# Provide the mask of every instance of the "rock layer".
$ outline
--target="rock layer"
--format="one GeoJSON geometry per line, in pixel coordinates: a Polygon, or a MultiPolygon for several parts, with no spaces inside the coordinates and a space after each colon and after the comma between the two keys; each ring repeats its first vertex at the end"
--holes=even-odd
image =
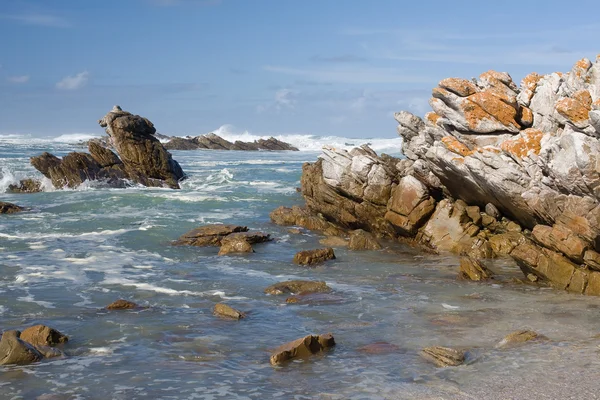
{"type": "Polygon", "coordinates": [[[147,119],[122,110],[119,106],[115,106],[105,117],[98,121],[100,125],[105,128],[112,146],[118,154],[103,146],[97,141],[90,141],[88,145],[89,154],[76,152],[70,153],[61,159],[47,152],[31,159],[31,164],[45,176],[51,180],[53,185],[58,188],[66,187],[75,187],[86,181],[102,181],[110,187],[126,187],[130,182],[153,187],[167,187],[179,189],[179,182],[185,176],[180,166],[154,135],[156,131],[153,124],[147,119]]]}
{"type": "Polygon", "coordinates": [[[404,111],[395,114],[405,160],[377,154],[366,146],[348,151],[327,148],[316,163],[308,163],[303,166],[302,193],[306,201],[306,210],[279,209],[270,214],[274,222],[286,225],[299,225],[320,231],[340,229],[351,230],[361,229],[375,235],[395,239],[405,237],[438,250],[466,254],[476,259],[504,255],[512,256],[529,279],[578,293],[600,295],[600,230],[600,57],[594,62],[584,59],[576,63],[570,72],[545,75],[531,74],[518,85],[505,72],[487,71],[472,81],[456,78],[444,79],[433,91],[430,103],[433,110],[424,119],[404,111]]]}
{"type": "Polygon", "coordinates": [[[172,150],[196,150],[200,149],[221,150],[232,150],[255,151],[261,150],[276,151],[298,151],[299,149],[288,143],[279,140],[273,137],[266,139],[260,139],[253,142],[245,142],[239,141],[231,142],[213,133],[208,134],[195,137],[172,137],[169,141],[164,144],[165,148],[172,150]]]}

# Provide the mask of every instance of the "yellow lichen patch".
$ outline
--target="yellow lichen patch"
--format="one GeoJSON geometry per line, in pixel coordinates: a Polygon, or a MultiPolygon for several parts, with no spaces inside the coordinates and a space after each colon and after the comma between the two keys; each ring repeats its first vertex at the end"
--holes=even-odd
{"type": "Polygon", "coordinates": [[[436,87],[432,89],[432,95],[434,98],[445,99],[443,98],[448,98],[452,93],[445,89],[440,87],[436,87]]]}
{"type": "Polygon", "coordinates": [[[541,149],[541,140],[543,136],[543,132],[536,129],[530,128],[521,132],[517,138],[504,141],[501,145],[501,149],[519,158],[522,158],[528,155],[532,152],[537,155],[538,155],[541,149]]]}
{"type": "Polygon", "coordinates": [[[572,122],[576,123],[585,121],[589,119],[589,112],[591,109],[591,101],[588,105],[581,102],[574,98],[562,98],[556,102],[555,108],[558,113],[572,122]]]}
{"type": "Polygon", "coordinates": [[[521,86],[523,90],[527,89],[533,91],[534,91],[542,77],[542,76],[535,72],[528,74],[521,82],[521,86]]]}
{"type": "Polygon", "coordinates": [[[462,97],[466,97],[473,94],[478,92],[478,88],[471,82],[465,79],[459,78],[447,78],[439,82],[439,86],[452,92],[462,97]]]}
{"type": "Polygon", "coordinates": [[[501,82],[506,85],[510,85],[512,82],[512,78],[506,73],[501,73],[494,70],[490,70],[488,71],[483,73],[478,77],[482,80],[496,80],[501,82]]]}
{"type": "Polygon", "coordinates": [[[531,126],[534,122],[534,118],[533,113],[531,109],[527,107],[521,107],[520,109],[520,113],[519,120],[522,126],[527,127],[531,126]]]}
{"type": "Polygon", "coordinates": [[[433,112],[428,112],[425,116],[425,117],[431,124],[436,125],[437,125],[438,120],[441,118],[437,113],[433,112]]]}
{"type": "Polygon", "coordinates": [[[579,90],[573,94],[572,98],[583,104],[585,106],[589,108],[591,108],[592,102],[592,98],[590,92],[587,90],[579,90]]]}
{"type": "Polygon", "coordinates": [[[586,72],[591,68],[592,64],[587,58],[582,58],[582,59],[576,62],[574,68],[575,68],[575,72],[578,77],[581,77],[582,74],[586,72]]]}
{"type": "Polygon", "coordinates": [[[481,153],[488,152],[499,154],[501,153],[501,150],[498,148],[494,146],[485,146],[482,148],[478,148],[477,151],[481,153]]]}
{"type": "Polygon", "coordinates": [[[452,158],[452,161],[458,164],[464,164],[464,158],[457,157],[453,157],[455,158],[452,158]]]}
{"type": "Polygon", "coordinates": [[[516,116],[516,112],[515,108],[506,103],[492,93],[488,92],[480,92],[469,97],[467,102],[461,105],[468,123],[471,128],[477,127],[481,120],[490,119],[490,116],[505,126],[513,126],[518,128],[518,124],[515,120],[516,116]]]}
{"type": "Polygon", "coordinates": [[[455,137],[449,136],[444,136],[441,140],[448,150],[460,155],[464,157],[471,155],[475,152],[469,149],[466,145],[457,140],[455,137]]]}

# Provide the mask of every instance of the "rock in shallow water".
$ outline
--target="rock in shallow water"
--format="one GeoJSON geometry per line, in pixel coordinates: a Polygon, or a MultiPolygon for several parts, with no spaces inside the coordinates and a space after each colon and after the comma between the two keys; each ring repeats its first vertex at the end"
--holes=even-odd
{"type": "Polygon", "coordinates": [[[423,358],[439,367],[443,367],[456,366],[463,364],[465,360],[465,353],[462,351],[450,348],[438,346],[434,346],[432,347],[428,347],[423,349],[420,354],[423,358]]]}
{"type": "Polygon", "coordinates": [[[15,330],[10,331],[5,331],[2,335],[0,342],[0,365],[27,365],[42,360],[43,356],[34,346],[24,341],[19,338],[20,332],[15,330]]]}
{"type": "Polygon", "coordinates": [[[43,325],[34,325],[36,326],[29,327],[23,330],[20,335],[20,339],[25,341],[37,347],[40,346],[54,346],[66,343],[69,338],[57,330],[53,328],[43,325]]]}
{"type": "Polygon", "coordinates": [[[528,330],[519,330],[511,333],[502,339],[496,346],[498,348],[502,348],[514,346],[527,342],[535,340],[547,340],[547,336],[541,335],[534,331],[528,330]]]}
{"type": "Polygon", "coordinates": [[[270,358],[270,363],[273,365],[278,365],[295,358],[305,358],[320,352],[331,347],[335,346],[335,341],[332,334],[328,333],[323,335],[310,335],[285,344],[274,351],[270,358]]]}
{"type": "Polygon", "coordinates": [[[289,293],[296,294],[303,294],[323,292],[327,292],[331,290],[324,281],[312,281],[296,280],[292,280],[274,284],[266,288],[264,291],[266,294],[277,295],[289,293]]]}
{"type": "Polygon", "coordinates": [[[122,299],[120,299],[110,304],[105,308],[108,310],[123,310],[134,309],[143,308],[137,304],[133,302],[122,299]]]}
{"type": "Polygon", "coordinates": [[[207,246],[221,246],[221,241],[224,237],[233,233],[242,232],[247,232],[248,228],[244,226],[240,226],[228,224],[215,224],[213,225],[206,225],[192,230],[182,235],[178,240],[173,243],[176,245],[207,246]]]}
{"type": "Polygon", "coordinates": [[[222,303],[217,303],[214,307],[213,311],[214,315],[225,318],[238,320],[244,318],[245,318],[246,314],[242,312],[222,303]]]}
{"type": "Polygon", "coordinates": [[[325,261],[334,259],[336,258],[333,250],[330,246],[329,248],[310,250],[301,251],[295,254],[293,262],[300,265],[305,265],[310,266],[325,262],[325,261]]]}
{"type": "Polygon", "coordinates": [[[477,281],[482,281],[491,279],[493,277],[493,273],[484,265],[476,259],[471,257],[464,257],[464,256],[460,258],[460,267],[459,278],[468,280],[477,281]]]}
{"type": "Polygon", "coordinates": [[[20,212],[25,210],[25,208],[19,206],[12,203],[4,202],[0,202],[0,214],[10,214],[20,212]]]}

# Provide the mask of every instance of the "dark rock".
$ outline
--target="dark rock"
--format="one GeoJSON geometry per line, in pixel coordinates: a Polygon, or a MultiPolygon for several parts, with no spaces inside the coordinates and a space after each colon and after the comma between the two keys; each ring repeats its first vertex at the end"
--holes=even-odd
{"type": "Polygon", "coordinates": [[[173,137],[167,142],[162,145],[168,150],[196,150],[202,148],[194,139],[190,138],[173,137]]]}
{"type": "Polygon", "coordinates": [[[49,346],[51,347],[66,343],[68,341],[68,337],[55,329],[44,325],[35,325],[22,331],[20,335],[20,339],[29,343],[36,347],[43,346],[49,346]]]}
{"type": "Polygon", "coordinates": [[[43,357],[42,355],[35,347],[19,338],[20,332],[15,330],[10,331],[5,331],[2,335],[0,342],[0,365],[26,365],[40,361],[43,357]]]}
{"type": "Polygon", "coordinates": [[[321,263],[336,258],[333,249],[329,247],[329,248],[310,250],[301,251],[297,253],[294,257],[294,263],[301,265],[313,265],[321,263]]]}
{"type": "Polygon", "coordinates": [[[327,292],[331,290],[324,281],[313,281],[295,280],[287,281],[274,284],[266,288],[264,292],[267,294],[275,295],[288,294],[286,293],[295,294],[305,294],[312,293],[327,292]]]}
{"type": "Polygon", "coordinates": [[[8,191],[14,193],[37,193],[42,191],[41,186],[41,182],[30,178],[24,179],[19,182],[19,184],[12,184],[8,186],[8,191]]]}
{"type": "Polygon", "coordinates": [[[135,309],[142,308],[137,304],[133,302],[122,299],[120,299],[110,304],[105,308],[108,310],[122,310],[135,309]]]}
{"type": "Polygon", "coordinates": [[[224,237],[221,241],[223,243],[234,240],[246,240],[248,243],[253,244],[268,242],[273,240],[270,235],[259,231],[240,231],[231,233],[224,237]]]}
{"type": "Polygon", "coordinates": [[[465,353],[459,350],[438,346],[434,346],[432,347],[428,347],[423,349],[420,354],[423,358],[439,367],[457,366],[463,364],[465,360],[465,353]]]}
{"type": "Polygon", "coordinates": [[[331,334],[326,334],[322,335],[310,335],[285,344],[281,346],[273,352],[270,358],[270,363],[273,365],[278,365],[295,358],[305,358],[320,352],[331,347],[335,346],[335,340],[331,334]]]}
{"type": "Polygon", "coordinates": [[[248,232],[248,227],[226,224],[215,224],[213,225],[206,225],[192,230],[184,234],[176,241],[172,244],[179,245],[204,246],[220,246],[223,238],[233,233],[242,232],[248,232]]]}
{"type": "Polygon", "coordinates": [[[222,303],[219,303],[215,305],[213,312],[216,315],[220,317],[238,320],[244,318],[245,318],[246,314],[242,312],[222,303]]]}
{"type": "Polygon", "coordinates": [[[25,210],[25,208],[16,205],[11,203],[5,202],[0,202],[0,214],[10,214],[20,212],[25,210]]]}

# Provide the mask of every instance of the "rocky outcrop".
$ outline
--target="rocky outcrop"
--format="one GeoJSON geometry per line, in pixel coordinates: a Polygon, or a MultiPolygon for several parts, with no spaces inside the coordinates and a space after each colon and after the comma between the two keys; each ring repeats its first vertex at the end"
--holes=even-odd
{"type": "MultiPolygon", "coordinates": [[[[332,225],[347,230],[362,229],[377,236],[395,239],[404,237],[437,250],[466,254],[476,259],[504,255],[512,256],[529,279],[579,293],[600,295],[600,120],[600,58],[594,62],[584,59],[576,63],[570,72],[563,74],[529,75],[518,86],[507,73],[489,71],[472,80],[453,78],[443,80],[433,91],[430,103],[433,110],[424,119],[407,112],[395,113],[405,160],[377,154],[366,146],[351,150],[325,149],[318,162],[303,165],[302,193],[306,201],[306,213],[320,219],[319,232],[332,225]]],[[[292,216],[300,213],[276,211],[271,216],[275,223],[299,225],[292,216]]]]}
{"type": "Polygon", "coordinates": [[[163,145],[169,150],[197,150],[201,149],[220,150],[232,150],[255,151],[261,150],[276,151],[298,151],[299,149],[288,143],[279,140],[273,137],[266,139],[260,139],[253,142],[244,142],[240,141],[230,142],[213,133],[208,134],[195,137],[173,137],[163,145]]]}
{"type": "Polygon", "coordinates": [[[224,318],[238,320],[246,317],[245,313],[242,312],[222,303],[217,303],[214,307],[213,311],[214,315],[224,318]]]}
{"type": "Polygon", "coordinates": [[[4,202],[0,202],[0,214],[10,214],[20,212],[25,210],[25,208],[19,206],[12,203],[4,202]]]}
{"type": "Polygon", "coordinates": [[[264,292],[271,295],[292,294],[304,294],[326,292],[331,290],[324,281],[314,281],[292,280],[274,284],[266,288],[264,292]]]}
{"type": "Polygon", "coordinates": [[[322,263],[328,260],[336,259],[333,249],[330,247],[327,248],[301,251],[295,254],[293,261],[295,264],[302,265],[311,266],[322,263]]]}
{"type": "Polygon", "coordinates": [[[153,124],[147,119],[122,110],[119,106],[115,106],[105,117],[98,121],[100,125],[105,128],[111,143],[117,154],[97,141],[89,141],[88,148],[90,154],[76,152],[70,153],[61,159],[51,154],[46,152],[39,156],[31,158],[31,164],[46,177],[50,179],[56,188],[75,187],[86,181],[100,181],[111,187],[126,187],[130,182],[153,187],[167,187],[179,189],[179,181],[184,178],[184,173],[178,163],[172,159],[171,155],[154,135],[156,131],[153,124]]]}
{"type": "Polygon", "coordinates": [[[318,335],[310,335],[285,344],[276,349],[272,354],[270,358],[270,363],[273,365],[278,365],[290,360],[297,358],[305,358],[320,352],[331,347],[335,346],[335,341],[333,335],[329,333],[328,334],[318,335]]]}

